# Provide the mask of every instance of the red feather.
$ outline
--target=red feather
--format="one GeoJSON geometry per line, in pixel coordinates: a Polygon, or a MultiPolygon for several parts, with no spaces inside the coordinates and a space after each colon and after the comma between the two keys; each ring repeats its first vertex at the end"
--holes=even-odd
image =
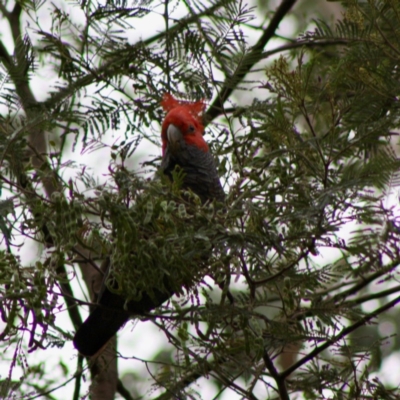
{"type": "Polygon", "coordinates": [[[170,93],[165,93],[163,97],[161,104],[164,110],[164,111],[168,112],[175,108],[180,107],[188,111],[201,123],[202,118],[202,114],[205,108],[205,104],[203,100],[195,102],[183,101],[175,99],[170,93]]]}
{"type": "Polygon", "coordinates": [[[165,93],[161,104],[163,108],[167,113],[162,125],[162,145],[163,153],[164,155],[168,143],[167,134],[168,125],[172,124],[178,127],[181,131],[184,139],[187,144],[196,146],[205,152],[209,151],[208,146],[203,137],[204,127],[202,123],[202,114],[205,108],[205,104],[203,100],[192,102],[177,100],[171,94],[165,93]],[[194,131],[188,131],[188,127],[195,127],[194,131]]]}

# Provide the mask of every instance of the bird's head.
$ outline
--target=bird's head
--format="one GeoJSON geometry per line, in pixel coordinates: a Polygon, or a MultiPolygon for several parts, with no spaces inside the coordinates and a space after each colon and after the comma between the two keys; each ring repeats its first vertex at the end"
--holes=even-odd
{"type": "Polygon", "coordinates": [[[208,146],[203,137],[204,128],[202,124],[202,116],[205,106],[204,101],[192,102],[187,102],[176,100],[171,94],[165,94],[161,103],[163,108],[167,113],[162,125],[162,146],[163,156],[165,154],[167,146],[173,147],[179,144],[182,139],[189,145],[196,146],[206,152],[209,150],[208,146]]]}

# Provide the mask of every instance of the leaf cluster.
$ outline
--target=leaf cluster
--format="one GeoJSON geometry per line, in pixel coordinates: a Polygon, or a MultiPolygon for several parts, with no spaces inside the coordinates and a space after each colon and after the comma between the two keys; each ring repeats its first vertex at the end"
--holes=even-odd
{"type": "MultiPolygon", "coordinates": [[[[371,382],[369,374],[378,371],[385,356],[382,344],[387,338],[372,321],[388,321],[398,329],[398,293],[397,276],[400,263],[398,201],[394,195],[399,181],[398,137],[399,113],[399,3],[394,1],[349,2],[344,18],[333,26],[317,20],[315,29],[285,47],[293,52],[262,67],[263,82],[254,84],[253,91],[239,92],[254,82],[241,80],[242,74],[263,56],[248,46],[245,30],[252,22],[252,9],[242,2],[224,0],[207,6],[200,2],[187,2],[188,16],[177,22],[170,18],[174,4],[164,3],[162,11],[152,2],[110,2],[105,6],[90,2],[82,4],[84,27],[54,5],[52,30],[37,30],[40,41],[24,41],[29,72],[33,74],[32,51],[39,56],[39,66],[52,61],[60,84],[48,100],[36,103],[24,119],[17,114],[22,103],[17,90],[24,81],[12,78],[22,69],[0,75],[4,85],[16,86],[1,97],[9,113],[2,117],[0,143],[2,189],[9,201],[0,204],[0,224],[7,250],[0,254],[2,294],[1,311],[5,327],[1,336],[10,347],[28,333],[32,350],[56,342],[54,318],[57,310],[55,288],[67,288],[71,272],[83,265],[110,259],[111,271],[106,284],[128,300],[140,300],[143,293],[166,289],[165,281],[179,296],[148,316],[174,346],[174,356],[158,371],[157,386],[178,397],[195,395],[192,383],[201,377],[209,377],[222,392],[228,388],[244,398],[254,398],[259,390],[264,397],[302,394],[306,398],[319,398],[326,390],[338,398],[393,397],[397,391],[377,380],[371,382]],[[215,95],[219,110],[210,107],[207,116],[225,116],[207,127],[208,140],[218,160],[228,199],[224,208],[214,202],[202,206],[194,193],[181,193],[182,178],[177,170],[173,185],[161,177],[150,181],[128,169],[128,156],[135,156],[142,138],[157,144],[155,123],[161,119],[159,100],[164,90],[193,99],[215,95]],[[120,131],[125,140],[112,146],[107,183],[100,184],[89,170],[70,161],[65,154],[65,143],[71,141],[75,149],[92,152],[105,145],[108,131],[120,131]],[[13,255],[20,238],[32,238],[49,249],[44,261],[26,267],[13,255]],[[164,15],[165,32],[135,41],[130,37],[135,21],[157,12],[164,15]],[[51,130],[58,153],[50,155],[39,169],[32,164],[32,154],[44,160],[48,155],[35,153],[31,131],[51,130]],[[57,188],[45,199],[40,183],[54,181],[57,188]],[[228,103],[218,104],[234,89],[228,103]],[[73,178],[62,179],[73,170],[73,178]],[[252,95],[250,103],[241,100],[252,95]]],[[[400,342],[393,338],[390,349],[399,349],[400,342]]],[[[147,161],[146,166],[157,167],[157,158],[147,161]]]]}

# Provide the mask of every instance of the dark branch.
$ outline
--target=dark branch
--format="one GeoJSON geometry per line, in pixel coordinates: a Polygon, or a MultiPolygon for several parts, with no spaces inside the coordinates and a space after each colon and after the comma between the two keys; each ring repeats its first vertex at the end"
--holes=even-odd
{"type": "Polygon", "coordinates": [[[78,354],[77,365],[77,370],[75,376],[75,385],[74,389],[73,400],[79,400],[80,396],[81,380],[82,374],[83,360],[83,356],[79,355],[78,354]]]}
{"type": "Polygon", "coordinates": [[[377,309],[373,312],[365,316],[355,323],[344,329],[337,335],[328,340],[323,344],[314,349],[314,350],[287,369],[280,374],[280,378],[285,378],[302,366],[313,359],[322,352],[337,342],[344,337],[348,335],[380,314],[396,305],[396,304],[400,302],[400,296],[383,306],[377,309]]]}
{"type": "MultiPolygon", "coordinates": [[[[375,280],[385,275],[392,270],[398,266],[399,266],[400,260],[394,260],[385,267],[380,269],[374,273],[367,277],[363,277],[360,281],[350,288],[332,297],[331,301],[336,303],[344,299],[348,298],[348,297],[357,293],[362,289],[375,280]]],[[[368,267],[367,263],[364,267],[368,267]]]]}
{"type": "Polygon", "coordinates": [[[273,379],[274,379],[278,387],[278,390],[280,397],[281,400],[290,400],[290,398],[286,388],[285,382],[285,378],[280,376],[273,363],[266,350],[265,350],[263,355],[263,359],[266,366],[273,379]]]}
{"type": "Polygon", "coordinates": [[[204,115],[204,120],[206,124],[213,120],[218,116],[223,113],[224,105],[225,101],[229,98],[233,91],[250,71],[256,63],[258,63],[263,57],[263,50],[269,41],[274,35],[277,28],[282,20],[296,2],[296,0],[283,0],[281,4],[278,8],[266,29],[252,49],[244,58],[242,63],[239,65],[234,74],[226,79],[217,97],[204,115]]]}
{"type": "Polygon", "coordinates": [[[126,400],[134,400],[134,399],[130,393],[125,387],[120,379],[118,379],[117,384],[117,392],[126,400]]]}

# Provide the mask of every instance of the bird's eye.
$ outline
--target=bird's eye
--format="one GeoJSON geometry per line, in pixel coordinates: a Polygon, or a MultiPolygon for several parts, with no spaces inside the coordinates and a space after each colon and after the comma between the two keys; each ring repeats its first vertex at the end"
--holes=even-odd
{"type": "Polygon", "coordinates": [[[189,125],[188,130],[189,133],[193,133],[195,131],[195,127],[193,125],[189,125]]]}

